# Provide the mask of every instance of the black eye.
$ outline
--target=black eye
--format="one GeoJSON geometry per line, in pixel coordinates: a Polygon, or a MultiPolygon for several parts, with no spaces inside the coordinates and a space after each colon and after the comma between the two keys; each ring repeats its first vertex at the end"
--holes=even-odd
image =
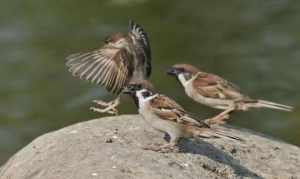
{"type": "Polygon", "coordinates": [[[142,93],[143,97],[147,97],[151,96],[151,93],[149,91],[145,91],[143,92],[142,93]]]}

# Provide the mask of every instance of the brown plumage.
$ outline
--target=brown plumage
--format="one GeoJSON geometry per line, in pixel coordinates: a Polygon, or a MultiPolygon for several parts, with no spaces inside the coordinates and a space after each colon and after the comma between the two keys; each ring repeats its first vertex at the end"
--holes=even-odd
{"type": "Polygon", "coordinates": [[[93,83],[99,84],[106,87],[110,91],[114,93],[119,93],[123,86],[127,84],[132,75],[133,71],[133,64],[132,60],[127,59],[132,59],[132,55],[128,53],[125,49],[120,49],[112,47],[106,47],[106,46],[101,49],[96,51],[90,52],[81,55],[69,56],[70,60],[67,62],[67,66],[70,66],[69,71],[72,72],[72,75],[81,79],[87,80],[93,83]]]}
{"type": "MultiPolygon", "coordinates": [[[[105,87],[109,91],[119,95],[123,88],[132,80],[142,80],[148,78],[151,73],[151,51],[148,36],[141,26],[130,20],[129,27],[129,31],[127,34],[115,33],[106,38],[104,46],[99,49],[90,52],[74,54],[67,57],[67,61],[66,65],[73,76],[80,78],[105,87]]],[[[96,103],[107,107],[111,105],[100,101],[95,101],[96,103]]],[[[101,112],[113,112],[110,110],[94,110],[97,108],[93,108],[93,110],[101,112]]]]}
{"type": "Polygon", "coordinates": [[[198,71],[200,73],[195,73],[194,77],[195,76],[197,75],[197,76],[192,82],[192,86],[197,92],[203,96],[212,98],[231,99],[244,99],[249,98],[240,93],[240,89],[235,85],[227,81],[216,75],[212,74],[210,74],[198,71]]]}
{"type": "Polygon", "coordinates": [[[230,112],[237,110],[241,110],[245,111],[251,108],[269,108],[281,110],[286,111],[292,111],[293,107],[272,102],[269,101],[252,99],[249,97],[241,93],[239,87],[215,74],[209,73],[204,72],[191,65],[187,64],[175,64],[168,72],[168,74],[175,76],[184,88],[187,95],[197,102],[201,103],[210,107],[225,110],[210,121],[210,122],[215,123],[223,123],[223,121],[230,112]]]}
{"type": "Polygon", "coordinates": [[[164,95],[157,93],[152,90],[144,88],[145,85],[136,83],[134,84],[129,84],[128,87],[124,92],[130,94],[135,100],[139,110],[139,113],[142,115],[146,122],[159,131],[166,133],[170,136],[170,143],[159,148],[156,150],[174,149],[178,141],[182,137],[207,137],[205,138],[225,137],[233,139],[239,139],[239,138],[218,129],[212,128],[207,124],[203,122],[196,120],[187,114],[183,107],[177,103],[172,99],[164,95]]]}

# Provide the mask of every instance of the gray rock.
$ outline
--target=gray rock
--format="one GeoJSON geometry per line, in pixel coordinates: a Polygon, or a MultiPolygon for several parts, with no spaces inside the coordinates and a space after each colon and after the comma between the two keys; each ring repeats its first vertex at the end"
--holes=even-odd
{"type": "Polygon", "coordinates": [[[298,147],[275,140],[257,133],[239,129],[239,130],[227,127],[238,136],[246,140],[245,142],[236,141],[225,139],[207,139],[203,140],[191,139],[185,139],[180,142],[181,153],[160,153],[142,149],[142,147],[150,143],[164,143],[163,135],[147,126],[139,115],[124,115],[116,117],[108,117],[80,123],[49,133],[39,137],[16,154],[0,169],[0,179],[97,179],[101,178],[106,179],[128,179],[132,178],[141,179],[177,179],[226,178],[296,178],[300,178],[300,150],[298,147]]]}

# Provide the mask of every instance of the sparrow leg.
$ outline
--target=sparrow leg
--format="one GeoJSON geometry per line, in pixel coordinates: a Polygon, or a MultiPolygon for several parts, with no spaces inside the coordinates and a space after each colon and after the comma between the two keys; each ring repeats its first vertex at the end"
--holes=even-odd
{"type": "Polygon", "coordinates": [[[235,108],[233,107],[231,107],[229,108],[215,116],[215,117],[205,120],[205,122],[209,124],[209,125],[218,124],[225,124],[225,120],[230,118],[229,115],[229,113],[235,110],[235,108]]]}
{"type": "Polygon", "coordinates": [[[118,110],[116,108],[120,103],[120,97],[117,97],[117,98],[109,102],[105,102],[100,100],[94,100],[93,102],[103,107],[103,108],[90,107],[90,110],[95,111],[93,112],[106,113],[118,115],[118,110]]]}
{"type": "Polygon", "coordinates": [[[170,141],[168,144],[151,144],[145,147],[142,148],[145,150],[150,150],[162,153],[175,152],[179,152],[179,148],[178,148],[177,144],[179,140],[179,138],[177,137],[172,138],[172,135],[170,141]]]}

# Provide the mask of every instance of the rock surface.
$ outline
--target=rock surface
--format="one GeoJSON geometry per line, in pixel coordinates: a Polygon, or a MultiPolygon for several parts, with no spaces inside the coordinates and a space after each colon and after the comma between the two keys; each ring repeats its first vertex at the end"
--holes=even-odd
{"type": "Polygon", "coordinates": [[[224,139],[207,139],[203,140],[187,139],[180,142],[181,153],[160,153],[141,149],[142,147],[150,143],[164,143],[163,135],[146,125],[140,116],[136,115],[123,115],[116,117],[109,117],[98,119],[76,124],[41,136],[25,147],[11,158],[0,170],[0,179],[96,179],[100,178],[107,179],[173,179],[230,178],[300,178],[300,148],[289,144],[265,137],[260,134],[244,130],[238,130],[230,128],[236,135],[246,140],[245,142],[235,141],[224,139]]]}

